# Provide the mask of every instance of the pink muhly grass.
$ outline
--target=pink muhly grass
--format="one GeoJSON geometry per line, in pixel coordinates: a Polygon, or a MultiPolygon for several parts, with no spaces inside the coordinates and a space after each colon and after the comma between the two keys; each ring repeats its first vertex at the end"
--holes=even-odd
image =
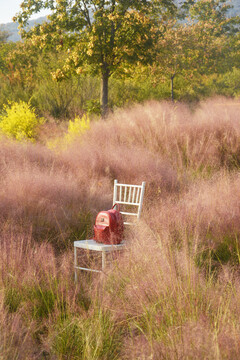
{"type": "Polygon", "coordinates": [[[238,174],[230,176],[219,173],[211,180],[195,184],[186,196],[184,196],[176,208],[176,213],[185,216],[181,218],[182,223],[197,228],[202,235],[209,233],[211,235],[217,240],[217,238],[222,239],[225,235],[234,236],[238,234],[240,230],[239,223],[240,208],[239,205],[239,183],[240,179],[238,174]]]}
{"type": "Polygon", "coordinates": [[[153,234],[147,225],[141,224],[132,237],[127,239],[128,245],[126,252],[120,258],[112,275],[115,279],[115,288],[113,293],[110,292],[110,303],[106,300],[108,297],[108,291],[106,291],[106,298],[104,301],[118,313],[120,317],[125,316],[129,317],[140,316],[148,308],[161,301],[172,293],[176,290],[175,296],[180,286],[192,288],[193,292],[201,283],[201,277],[189,256],[183,251],[179,253],[170,247],[164,240],[153,234]],[[119,297],[113,297],[116,292],[120,294],[119,297]]]}
{"type": "Polygon", "coordinates": [[[0,196],[1,200],[2,216],[5,219],[13,219],[13,221],[23,222],[32,224],[34,232],[44,230],[47,235],[48,231],[64,232],[67,227],[76,225],[77,217],[81,208],[84,209],[85,202],[84,195],[78,191],[79,186],[73,178],[59,174],[51,174],[29,169],[26,171],[16,171],[9,173],[5,180],[0,196]]]}
{"type": "Polygon", "coordinates": [[[231,316],[233,321],[237,321],[239,310],[237,310],[238,286],[230,268],[227,276],[227,268],[218,281],[212,279],[206,280],[194,263],[187,247],[183,247],[181,251],[167,243],[159,237],[155,237],[147,226],[141,224],[138,231],[134,234],[125,253],[119,260],[117,264],[110,272],[103,285],[103,292],[101,296],[101,302],[103,307],[110,309],[118,321],[127,323],[129,331],[125,338],[122,353],[122,358],[127,359],[150,357],[154,359],[169,358],[177,359],[181,357],[194,356],[198,359],[207,359],[210,353],[213,359],[218,358],[217,354],[225,355],[239,354],[238,346],[239,334],[234,330],[235,326],[226,327],[231,316]]]}
{"type": "Polygon", "coordinates": [[[87,228],[90,219],[87,219],[90,210],[97,212],[97,196],[100,204],[109,203],[109,191],[98,191],[102,188],[106,186],[106,180],[90,181],[82,169],[77,177],[74,171],[69,171],[63,161],[61,166],[57,155],[53,155],[46,151],[42,151],[42,147],[38,147],[33,145],[26,145],[13,144],[9,142],[2,147],[2,155],[0,167],[2,172],[1,182],[0,201],[1,214],[0,220],[3,225],[6,220],[16,224],[24,225],[27,227],[31,225],[35,237],[45,237],[58,235],[62,240],[67,237],[74,231],[79,234],[87,228]]]}
{"type": "Polygon", "coordinates": [[[238,236],[240,232],[239,223],[240,210],[239,203],[239,176],[236,172],[229,175],[222,172],[219,172],[209,180],[201,180],[197,181],[182,192],[176,196],[172,196],[167,199],[161,199],[161,201],[154,203],[145,214],[145,219],[152,230],[162,236],[165,236],[166,240],[178,246],[183,245],[183,240],[187,235],[189,245],[193,251],[192,255],[195,256],[200,248],[216,249],[218,245],[225,241],[231,251],[231,247],[239,248],[238,236]]]}
{"type": "Polygon", "coordinates": [[[6,228],[1,234],[0,249],[0,273],[1,285],[6,295],[6,308],[11,312],[21,312],[30,322],[37,305],[39,302],[40,306],[46,306],[45,312],[49,311],[49,315],[57,319],[58,316],[66,316],[65,312],[79,311],[77,288],[73,276],[73,258],[72,253],[67,252],[64,254],[56,256],[54,249],[49,243],[45,242],[38,244],[33,241],[31,234],[24,234],[24,230],[19,236],[13,234],[11,230],[6,228]],[[50,305],[53,306],[51,314],[47,307],[47,303],[44,305],[44,299],[46,295],[46,302],[50,296],[51,301],[50,305]]]}
{"type": "Polygon", "coordinates": [[[120,146],[109,145],[100,149],[88,143],[84,148],[78,147],[76,143],[77,156],[74,157],[75,166],[80,169],[84,168],[91,179],[98,179],[107,178],[111,179],[112,183],[107,186],[111,187],[111,193],[112,191],[113,183],[113,179],[117,178],[119,182],[141,184],[142,181],[147,181],[149,187],[149,191],[152,186],[157,192],[158,187],[164,193],[174,192],[178,190],[178,186],[177,174],[169,164],[164,160],[151,153],[147,150],[141,148],[120,146]]]}
{"type": "MultiPolygon", "coordinates": [[[[4,347],[3,357],[11,347],[15,352],[15,342],[19,348],[19,358],[24,358],[20,342],[27,344],[30,338],[37,338],[41,343],[35,344],[34,354],[26,347],[26,357],[33,358],[45,348],[52,354],[52,338],[61,340],[62,330],[68,337],[65,327],[84,320],[89,326],[84,335],[87,340],[97,327],[107,338],[109,322],[101,314],[111,314],[111,330],[121,330],[122,348],[120,357],[124,359],[176,359],[189,357],[202,359],[213,358],[239,358],[239,274],[232,266],[220,263],[218,275],[207,274],[198,266],[197,257],[205,249],[215,249],[225,241],[231,250],[235,240],[238,249],[239,221],[239,174],[233,170],[239,167],[239,116],[233,101],[202,103],[198,110],[191,112],[185,105],[174,106],[153,102],[117,112],[107,120],[93,124],[91,129],[66,150],[53,153],[41,145],[23,144],[1,141],[0,158],[0,211],[1,234],[0,245],[0,276],[2,302],[0,319],[6,327],[5,337],[10,334],[10,347],[4,347]],[[138,183],[147,181],[142,222],[127,235],[128,245],[126,251],[119,255],[103,276],[90,279],[81,273],[79,285],[75,285],[73,278],[73,252],[62,245],[69,239],[74,240],[84,233],[87,225],[92,230],[92,225],[97,212],[111,207],[114,177],[121,182],[138,183]],[[11,327],[20,333],[18,338],[11,327]],[[61,245],[66,250],[60,253],[61,245]]],[[[85,346],[86,354],[92,354],[92,347],[85,346]]]]}
{"type": "Polygon", "coordinates": [[[1,295],[0,302],[0,357],[3,359],[18,359],[22,360],[31,359],[37,359],[38,350],[31,335],[31,327],[27,327],[21,317],[21,313],[9,314],[4,308],[2,296],[1,295]]]}
{"type": "Polygon", "coordinates": [[[0,156],[0,167],[1,171],[7,171],[14,168],[21,169],[26,166],[33,167],[37,167],[41,169],[54,169],[55,165],[56,159],[53,153],[44,146],[39,144],[24,143],[20,143],[3,139],[1,139],[0,156]]]}
{"type": "Polygon", "coordinates": [[[47,278],[50,273],[52,277],[56,277],[57,270],[56,269],[56,258],[51,244],[43,243],[39,245],[34,242],[30,233],[26,233],[26,230],[18,227],[19,235],[16,235],[12,230],[7,228],[1,232],[1,239],[0,243],[1,255],[0,254],[1,262],[1,278],[4,284],[12,281],[20,286],[25,282],[23,281],[32,282],[38,281],[43,277],[47,278]]]}
{"type": "Polygon", "coordinates": [[[98,149],[104,149],[112,144],[115,148],[122,147],[130,148],[141,147],[166,159],[173,165],[180,169],[191,166],[195,170],[208,171],[209,167],[216,169],[222,166],[233,167],[237,167],[239,162],[239,142],[240,130],[238,110],[234,101],[224,101],[215,99],[206,103],[202,103],[198,110],[192,112],[186,107],[179,105],[175,107],[168,104],[153,102],[148,103],[144,105],[139,105],[127,110],[121,110],[112,115],[106,123],[100,122],[97,124],[85,135],[86,141],[82,140],[84,145],[91,143],[98,149]]]}

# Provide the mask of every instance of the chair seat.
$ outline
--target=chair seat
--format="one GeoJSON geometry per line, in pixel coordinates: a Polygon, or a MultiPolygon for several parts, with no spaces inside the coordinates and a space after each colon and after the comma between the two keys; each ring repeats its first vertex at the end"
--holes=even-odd
{"type": "Polygon", "coordinates": [[[103,271],[105,267],[106,263],[106,259],[107,253],[111,253],[110,252],[123,250],[125,247],[125,243],[124,241],[119,244],[114,245],[108,244],[102,244],[97,242],[93,239],[89,239],[87,240],[82,240],[74,241],[74,257],[75,279],[76,283],[77,281],[77,270],[81,270],[99,273],[103,271]],[[102,261],[101,270],[90,268],[85,267],[78,264],[77,253],[77,249],[81,249],[88,250],[96,251],[101,253],[102,261]]]}
{"type": "Polygon", "coordinates": [[[97,242],[93,239],[87,239],[89,240],[84,240],[74,241],[74,247],[79,248],[91,250],[108,252],[110,251],[114,251],[122,249],[125,245],[125,242],[123,241],[119,244],[114,245],[110,244],[102,244],[97,242]]]}

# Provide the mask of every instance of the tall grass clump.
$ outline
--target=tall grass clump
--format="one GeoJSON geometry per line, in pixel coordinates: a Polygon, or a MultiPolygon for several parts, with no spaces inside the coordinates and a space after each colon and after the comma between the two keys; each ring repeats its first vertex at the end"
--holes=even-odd
{"type": "Polygon", "coordinates": [[[80,321],[77,317],[73,318],[69,318],[65,321],[60,323],[52,332],[50,336],[50,345],[53,352],[60,358],[68,357],[70,355],[71,359],[117,359],[121,348],[122,332],[121,327],[114,322],[111,315],[108,311],[96,310],[93,313],[88,315],[88,318],[82,318],[80,321]]]}
{"type": "MultiPolygon", "coordinates": [[[[25,228],[31,228],[35,239],[51,239],[57,248],[65,247],[69,243],[69,239],[84,238],[90,233],[93,215],[100,208],[100,204],[97,205],[96,200],[99,195],[101,204],[109,203],[110,194],[106,191],[99,193],[95,185],[90,188],[89,186],[88,175],[83,172],[76,173],[77,168],[73,168],[68,164],[61,160],[60,155],[52,152],[41,145],[23,144],[14,143],[2,140],[0,166],[2,187],[0,192],[1,204],[1,213],[0,220],[2,225],[7,222],[25,228]]],[[[109,182],[103,179],[100,186],[103,188],[109,187],[109,182]]]]}
{"type": "Polygon", "coordinates": [[[34,343],[31,337],[31,333],[30,329],[26,327],[19,313],[10,314],[4,309],[1,298],[0,311],[0,355],[2,359],[11,360],[24,359],[28,359],[34,355],[32,349],[34,343]]]}
{"type": "Polygon", "coordinates": [[[189,250],[187,237],[184,241],[184,246],[180,249],[171,245],[165,237],[156,237],[148,227],[142,224],[130,243],[129,248],[105,280],[102,290],[103,294],[102,303],[104,307],[110,308],[120,323],[126,323],[128,331],[125,335],[124,344],[120,358],[127,359],[142,359],[146,358],[161,359],[172,359],[187,358],[206,359],[229,358],[239,356],[239,350],[238,346],[239,336],[236,331],[238,312],[235,306],[239,295],[237,282],[238,275],[229,268],[223,268],[220,276],[216,279],[210,276],[206,278],[193,262],[194,252],[189,250]]]}
{"type": "Polygon", "coordinates": [[[239,104],[237,101],[227,101],[220,98],[203,103],[193,112],[186,106],[182,104],[174,104],[151,102],[144,106],[138,105],[129,109],[117,111],[105,124],[101,123],[95,126],[93,130],[90,138],[94,144],[103,147],[109,143],[110,138],[116,149],[121,146],[130,147],[134,148],[136,146],[152,152],[155,155],[165,158],[176,169],[180,172],[188,170],[195,176],[202,175],[207,176],[223,167],[230,169],[238,169],[239,165],[239,135],[240,131],[238,118],[239,104]]]}

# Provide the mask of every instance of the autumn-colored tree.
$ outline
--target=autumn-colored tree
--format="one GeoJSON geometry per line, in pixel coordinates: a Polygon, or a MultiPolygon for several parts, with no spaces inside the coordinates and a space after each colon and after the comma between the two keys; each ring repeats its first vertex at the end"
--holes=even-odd
{"type": "Polygon", "coordinates": [[[2,79],[3,77],[6,72],[8,65],[7,59],[8,55],[11,50],[15,45],[11,43],[7,43],[7,40],[9,36],[9,33],[6,31],[1,31],[0,29],[0,75],[2,79]]]}
{"type": "Polygon", "coordinates": [[[64,46],[68,51],[68,57],[63,68],[55,72],[56,80],[60,79],[73,69],[79,74],[87,68],[89,72],[101,75],[101,100],[102,114],[106,115],[108,108],[108,85],[109,77],[124,63],[150,63],[153,57],[151,50],[158,37],[159,32],[155,22],[160,20],[162,16],[173,12],[175,9],[174,0],[151,1],[147,0],[73,0],[47,0],[43,1],[33,0],[24,0],[21,6],[21,11],[14,19],[19,22],[22,32],[22,37],[31,39],[32,43],[44,49],[53,46],[57,49],[64,46]],[[49,8],[52,14],[48,16],[48,21],[29,31],[23,29],[32,14],[37,12],[42,8],[49,8]]]}
{"type": "Polygon", "coordinates": [[[227,0],[188,0],[184,5],[183,9],[188,10],[185,21],[180,23],[175,20],[168,23],[164,37],[160,38],[158,44],[158,56],[157,61],[158,65],[157,70],[161,74],[167,75],[171,80],[171,91],[172,101],[174,98],[174,77],[178,74],[189,78],[198,75],[208,75],[212,73],[222,73],[230,69],[234,66],[233,61],[233,56],[239,59],[239,46],[237,46],[239,33],[239,17],[228,17],[227,12],[230,7],[227,3],[227,0]],[[236,49],[238,55],[236,57],[236,49]]]}
{"type": "Polygon", "coordinates": [[[38,61],[38,52],[36,49],[34,52],[28,41],[24,42],[19,42],[15,44],[8,52],[6,56],[5,72],[5,76],[8,80],[10,85],[12,88],[16,86],[20,87],[23,89],[30,89],[34,87],[33,79],[35,75],[35,67],[38,61]]]}

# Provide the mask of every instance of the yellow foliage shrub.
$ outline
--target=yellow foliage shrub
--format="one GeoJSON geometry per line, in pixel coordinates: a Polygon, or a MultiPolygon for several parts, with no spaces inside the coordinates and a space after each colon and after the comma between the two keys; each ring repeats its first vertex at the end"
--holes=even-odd
{"type": "Polygon", "coordinates": [[[37,128],[40,124],[44,123],[44,119],[36,116],[34,108],[31,108],[30,104],[21,101],[19,102],[10,102],[4,106],[4,113],[0,117],[0,131],[5,135],[10,138],[15,139],[19,141],[26,140],[34,141],[37,135],[37,128]]]}
{"type": "Polygon", "coordinates": [[[69,142],[73,141],[76,137],[82,134],[87,130],[90,128],[90,120],[88,115],[86,114],[85,114],[80,118],[81,117],[76,117],[72,122],[70,119],[68,127],[68,131],[65,138],[66,138],[66,141],[69,142]]]}
{"type": "Polygon", "coordinates": [[[57,150],[66,148],[66,147],[78,137],[90,128],[90,120],[88,115],[84,114],[81,118],[78,115],[73,121],[71,120],[69,121],[68,126],[67,132],[64,137],[57,137],[54,139],[52,139],[47,142],[47,146],[49,149],[57,151],[57,150]]]}

